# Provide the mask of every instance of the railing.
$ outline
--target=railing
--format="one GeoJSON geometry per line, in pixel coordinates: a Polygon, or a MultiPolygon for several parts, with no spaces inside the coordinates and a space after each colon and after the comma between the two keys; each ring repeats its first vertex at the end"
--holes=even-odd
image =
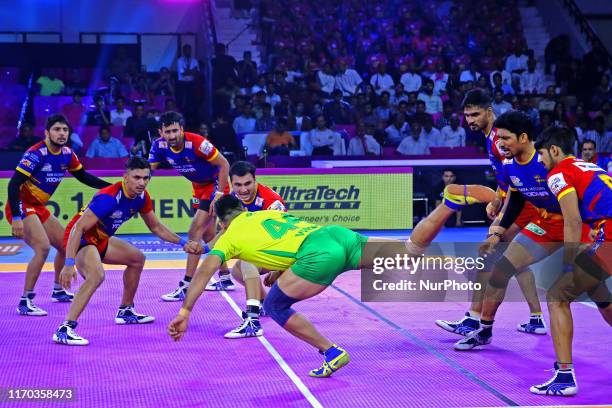
{"type": "MultiPolygon", "coordinates": [[[[14,35],[16,40],[19,37],[21,37],[20,41],[14,41],[17,42],[27,43],[30,42],[41,42],[39,41],[32,41],[27,36],[57,36],[59,41],[59,43],[63,43],[63,36],[62,32],[46,31],[0,31],[0,36],[14,35]]],[[[1,42],[7,42],[5,41],[0,41],[1,42]]]]}
{"type": "Polygon", "coordinates": [[[575,22],[580,29],[581,33],[585,35],[588,41],[593,45],[598,44],[601,48],[606,54],[608,61],[608,63],[612,65],[612,55],[608,51],[600,39],[591,26],[589,22],[585,17],[582,12],[579,8],[574,0],[561,0],[564,6],[568,11],[571,17],[573,17],[575,22]]]}

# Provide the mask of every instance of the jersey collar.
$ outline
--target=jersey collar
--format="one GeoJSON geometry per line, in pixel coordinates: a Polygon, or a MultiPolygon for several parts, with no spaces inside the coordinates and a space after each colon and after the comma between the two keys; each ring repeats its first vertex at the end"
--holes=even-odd
{"type": "Polygon", "coordinates": [[[60,155],[62,151],[62,150],[61,146],[57,152],[56,151],[55,153],[49,145],[47,141],[47,139],[45,139],[44,142],[46,146],[49,153],[53,155],[60,155]]]}
{"type": "Polygon", "coordinates": [[[124,181],[121,181],[121,186],[124,194],[128,199],[132,199],[136,197],[137,196],[130,196],[124,183],[124,181]]]}
{"type": "Polygon", "coordinates": [[[524,165],[529,164],[535,155],[536,151],[535,148],[532,152],[532,153],[526,161],[522,162],[515,158],[515,161],[520,165],[524,165]]]}
{"type": "Polygon", "coordinates": [[[248,205],[252,203],[256,200],[257,196],[257,194],[259,187],[259,183],[256,183],[256,192],[252,200],[251,200],[247,202],[243,202],[244,205],[248,205]]]}

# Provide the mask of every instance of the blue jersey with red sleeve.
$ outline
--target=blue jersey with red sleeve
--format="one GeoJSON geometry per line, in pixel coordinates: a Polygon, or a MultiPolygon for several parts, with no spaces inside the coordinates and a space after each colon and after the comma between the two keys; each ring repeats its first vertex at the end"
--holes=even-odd
{"type": "Polygon", "coordinates": [[[64,146],[60,148],[58,152],[53,152],[48,146],[44,140],[32,146],[25,152],[15,170],[28,177],[28,181],[21,185],[20,192],[20,200],[25,203],[34,204],[46,204],[63,179],[67,171],[76,171],[81,169],[82,165],[75,154],[70,147],[64,146]]]}
{"type": "MultiPolygon", "coordinates": [[[[242,202],[243,206],[250,212],[265,210],[270,210],[287,211],[285,203],[281,196],[277,194],[274,190],[262,184],[258,183],[256,195],[252,201],[248,203],[242,202]]],[[[236,196],[235,192],[231,193],[236,196]]]]}
{"type": "Polygon", "coordinates": [[[192,182],[200,184],[207,184],[213,182],[218,174],[218,167],[209,162],[218,157],[219,153],[215,146],[205,138],[197,134],[184,132],[184,145],[182,149],[178,151],[174,150],[163,137],[155,140],[152,145],[149,155],[148,162],[153,163],[167,162],[182,175],[192,182]]]}
{"type": "Polygon", "coordinates": [[[502,146],[498,136],[496,128],[492,128],[488,135],[486,135],[486,144],[488,156],[498,185],[502,191],[507,192],[508,186],[503,176],[503,163],[505,159],[502,146]]]}
{"type": "MultiPolygon", "coordinates": [[[[93,212],[99,220],[95,226],[86,232],[87,238],[94,238],[100,242],[114,235],[121,225],[131,218],[137,213],[145,214],[153,210],[152,202],[146,189],[143,193],[134,197],[129,197],[122,182],[118,182],[98,191],[86,208],[82,211],[73,219],[73,223],[87,210],[93,212]]],[[[85,236],[83,236],[81,244],[86,244],[85,236]]]]}
{"type": "Polygon", "coordinates": [[[559,162],[549,173],[547,181],[550,189],[560,201],[569,192],[575,191],[579,200],[579,209],[583,222],[588,223],[593,223],[605,219],[612,218],[612,178],[606,171],[594,164],[571,156],[559,162]]]}
{"type": "Polygon", "coordinates": [[[537,209],[544,210],[549,213],[561,214],[561,210],[558,202],[555,196],[549,189],[547,183],[547,171],[542,162],[539,155],[534,149],[530,158],[524,163],[518,161],[514,158],[504,160],[503,165],[503,172],[504,178],[511,192],[520,192],[526,200],[534,205],[537,209]]]}

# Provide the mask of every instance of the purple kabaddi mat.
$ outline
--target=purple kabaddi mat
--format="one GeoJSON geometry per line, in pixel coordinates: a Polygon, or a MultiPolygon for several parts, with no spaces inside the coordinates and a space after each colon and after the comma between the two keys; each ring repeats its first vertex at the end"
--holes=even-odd
{"type": "MultiPolygon", "coordinates": [[[[180,307],[180,303],[163,303],[158,296],[170,291],[183,274],[181,270],[145,270],[136,300],[136,310],[157,317],[152,325],[118,326],[113,321],[121,294],[122,281],[120,271],[111,271],[80,319],[77,332],[91,342],[87,347],[60,346],[52,343],[52,335],[68,309],[68,305],[50,303],[52,274],[43,272],[38,285],[36,304],[49,312],[48,317],[23,317],[16,314],[17,295],[23,283],[23,273],[5,273],[0,288],[0,324],[5,335],[1,340],[0,387],[23,388],[71,388],[75,390],[75,402],[0,402],[0,406],[107,407],[224,407],[228,406],[345,407],[435,407],[604,404],[612,402],[609,331],[595,309],[582,305],[574,305],[575,330],[574,353],[580,393],[574,398],[543,397],[529,394],[528,387],[550,379],[554,355],[550,336],[523,335],[515,330],[516,324],[528,316],[524,303],[507,303],[500,308],[492,346],[479,352],[457,353],[451,347],[459,337],[436,328],[434,319],[454,319],[462,315],[467,305],[461,303],[359,303],[359,272],[349,272],[340,276],[334,286],[315,298],[298,304],[295,308],[309,317],[323,334],[346,349],[352,360],[347,366],[327,379],[309,378],[308,371],[319,366],[323,359],[313,348],[287,334],[269,318],[263,318],[264,337],[297,376],[295,383],[259,339],[226,340],[222,335],[237,326],[241,320],[221,293],[205,292],[194,310],[188,332],[181,342],[175,343],[166,335],[166,326],[180,307]]],[[[244,308],[244,290],[238,286],[236,291],[228,293],[240,308],[244,308]]]]}

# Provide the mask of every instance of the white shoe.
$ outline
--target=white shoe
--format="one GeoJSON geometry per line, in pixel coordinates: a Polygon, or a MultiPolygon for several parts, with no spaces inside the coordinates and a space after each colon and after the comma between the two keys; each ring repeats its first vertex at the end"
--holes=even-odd
{"type": "Polygon", "coordinates": [[[33,299],[36,295],[33,293],[31,293],[26,296],[22,296],[20,300],[19,304],[17,308],[18,313],[22,315],[35,316],[44,316],[48,315],[46,311],[38,307],[33,303],[33,299]]]}
{"type": "Polygon", "coordinates": [[[136,313],[133,309],[133,306],[129,306],[125,308],[120,308],[115,318],[115,323],[120,325],[131,324],[144,324],[153,322],[156,319],[152,316],[150,316],[136,313]]]}
{"type": "Polygon", "coordinates": [[[53,336],[53,341],[59,344],[72,345],[83,346],[88,345],[89,341],[83,338],[77,334],[74,330],[77,326],[72,327],[67,324],[62,324],[56,331],[53,336]]]}

